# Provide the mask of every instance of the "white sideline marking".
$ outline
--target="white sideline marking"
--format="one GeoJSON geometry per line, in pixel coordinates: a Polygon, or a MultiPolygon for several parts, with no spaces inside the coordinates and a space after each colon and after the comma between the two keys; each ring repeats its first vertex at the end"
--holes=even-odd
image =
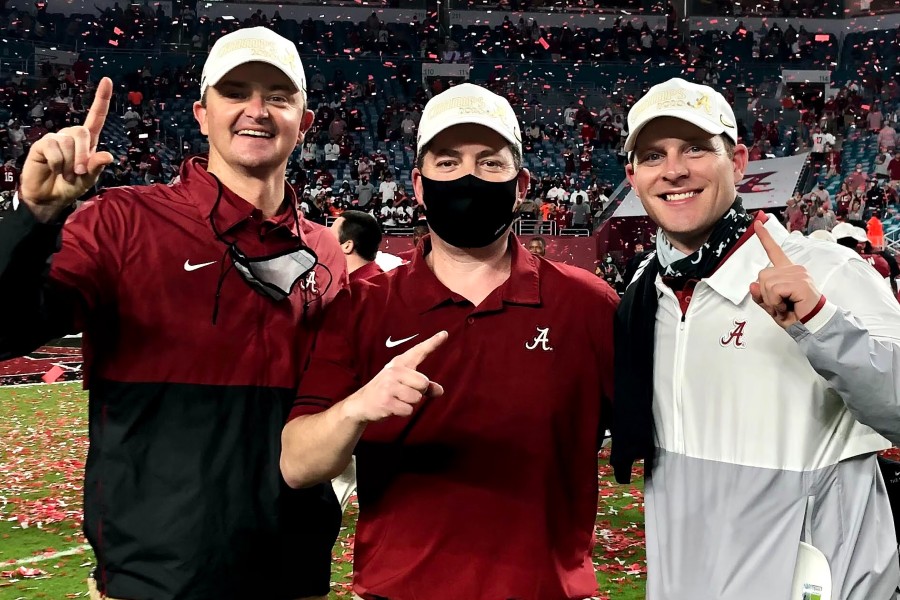
{"type": "Polygon", "coordinates": [[[68,550],[62,551],[47,555],[40,555],[16,560],[15,563],[3,563],[6,564],[23,565],[47,561],[55,559],[82,553],[90,548],[90,544],[82,544],[84,545],[77,546],[68,550]]]}
{"type": "Polygon", "coordinates": [[[0,390],[4,389],[15,388],[30,387],[52,385],[79,384],[83,382],[80,380],[69,380],[65,381],[60,381],[49,383],[40,382],[36,383],[15,384],[5,385],[0,386],[0,390]]]}

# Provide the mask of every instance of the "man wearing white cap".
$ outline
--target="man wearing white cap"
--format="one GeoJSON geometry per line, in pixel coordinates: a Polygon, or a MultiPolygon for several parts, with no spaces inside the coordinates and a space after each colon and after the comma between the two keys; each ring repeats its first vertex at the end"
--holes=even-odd
{"type": "Polygon", "coordinates": [[[138,600],[209,600],[325,598],[329,591],[331,550],[340,524],[340,509],[330,485],[292,491],[279,474],[280,434],[299,383],[298,366],[306,362],[323,309],[346,280],[346,266],[336,239],[325,229],[300,217],[296,195],[283,178],[288,157],[310,126],[314,115],[306,107],[304,73],[294,44],[266,29],[253,27],[226,35],[215,44],[205,65],[194,115],[210,143],[209,157],[186,158],[178,179],[168,185],[108,189],[73,213],[70,205],[93,186],[112,156],[96,148],[112,95],[112,81],[103,78],[85,124],[45,136],[32,147],[23,170],[16,212],[0,224],[0,280],[3,288],[0,359],[28,352],[49,338],[84,331],[85,377],[90,389],[90,447],[86,467],[84,531],[98,562],[89,584],[91,598],[138,600]]]}
{"type": "Polygon", "coordinates": [[[866,231],[860,227],[851,225],[850,223],[840,223],[831,231],[837,243],[856,252],[880,274],[890,286],[890,267],[888,262],[883,256],[866,251],[866,247],[871,248],[866,231]]]}
{"type": "Polygon", "coordinates": [[[432,98],[424,109],[419,129],[413,184],[418,201],[425,206],[431,233],[420,242],[410,263],[351,286],[340,294],[324,323],[283,439],[282,470],[289,484],[299,487],[327,480],[341,472],[355,453],[358,466],[359,518],[354,550],[354,593],[365,600],[427,598],[431,600],[565,599],[595,596],[596,582],[591,556],[597,497],[597,454],[602,440],[601,399],[610,393],[612,317],[617,295],[602,281],[585,271],[531,255],[509,231],[517,206],[526,196],[530,176],[521,164],[521,137],[517,118],[507,100],[472,84],[462,84],[432,98]]]}
{"type": "Polygon", "coordinates": [[[725,99],[711,88],[674,79],[654,87],[633,106],[629,118],[627,178],[658,227],[657,252],[649,256],[631,284],[616,314],[616,413],[611,463],[620,482],[628,482],[634,460],[645,458],[648,600],[889,599],[900,582],[897,547],[885,486],[877,466],[876,453],[900,441],[900,308],[876,273],[854,251],[787,233],[776,218],[745,213],[735,189],[747,166],[748,149],[737,140],[734,115],[725,99]]]}

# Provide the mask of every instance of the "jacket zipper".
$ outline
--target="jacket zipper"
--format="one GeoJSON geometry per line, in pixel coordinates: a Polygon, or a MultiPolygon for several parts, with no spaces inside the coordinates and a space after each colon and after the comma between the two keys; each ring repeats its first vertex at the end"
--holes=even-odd
{"type": "MultiPolygon", "coordinates": [[[[682,390],[681,382],[684,366],[685,347],[687,338],[685,331],[686,325],[686,311],[682,313],[676,333],[674,369],[672,380],[673,384],[673,447],[678,454],[685,454],[685,447],[683,423],[683,413],[682,390]]],[[[676,306],[680,307],[680,302],[675,298],[676,306]]]]}

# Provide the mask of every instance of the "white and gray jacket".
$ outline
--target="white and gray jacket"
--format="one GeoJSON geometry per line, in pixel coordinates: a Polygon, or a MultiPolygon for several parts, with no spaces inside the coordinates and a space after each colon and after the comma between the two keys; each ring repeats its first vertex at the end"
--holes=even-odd
{"type": "Polygon", "coordinates": [[[876,271],[853,252],[834,244],[791,235],[773,218],[765,225],[792,261],[804,265],[828,302],[806,325],[794,324],[787,332],[753,302],[748,288],[770,261],[756,236],[746,241],[713,275],[698,282],[684,316],[674,292],[657,277],[659,300],[656,329],[653,408],[658,459],[646,492],[648,600],[788,600],[808,499],[813,496],[812,541],[829,560],[836,600],[888,600],[900,582],[897,545],[885,487],[874,454],[900,441],[900,307],[876,271]]]}

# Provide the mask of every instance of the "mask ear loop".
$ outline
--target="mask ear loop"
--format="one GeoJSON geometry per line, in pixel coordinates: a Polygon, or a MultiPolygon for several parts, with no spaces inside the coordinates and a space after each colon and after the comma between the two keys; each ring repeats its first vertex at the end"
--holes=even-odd
{"type": "Polygon", "coordinates": [[[219,310],[220,297],[225,278],[230,271],[234,266],[233,260],[226,268],[226,259],[229,253],[231,246],[220,234],[215,224],[215,214],[220,202],[223,191],[221,181],[214,174],[210,174],[216,182],[217,188],[217,195],[209,217],[210,223],[216,238],[223,243],[226,247],[220,262],[220,274],[217,283],[211,321],[214,326],[217,324],[217,318],[219,310]]]}
{"type": "Polygon", "coordinates": [[[226,268],[226,259],[229,253],[230,247],[226,247],[225,251],[220,261],[220,274],[217,282],[212,315],[212,325],[216,326],[219,308],[220,298],[225,278],[234,266],[233,260],[226,268]]]}

